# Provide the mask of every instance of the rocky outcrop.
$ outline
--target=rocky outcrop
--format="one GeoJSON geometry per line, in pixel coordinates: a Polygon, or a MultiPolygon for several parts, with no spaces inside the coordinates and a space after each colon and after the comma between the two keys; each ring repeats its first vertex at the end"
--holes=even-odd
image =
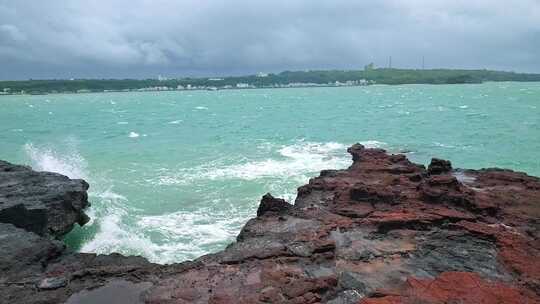
{"type": "MultiPolygon", "coordinates": [[[[298,195],[293,205],[266,194],[255,217],[246,223],[235,242],[222,251],[186,263],[161,266],[148,263],[144,259],[117,255],[102,256],[68,253],[57,242],[38,247],[51,250],[38,250],[23,244],[20,250],[36,250],[36,258],[25,261],[26,265],[40,264],[29,273],[15,274],[8,279],[0,279],[0,298],[16,303],[86,303],[96,299],[103,302],[114,298],[117,303],[261,303],[395,304],[400,303],[540,303],[540,179],[522,173],[499,169],[465,170],[452,169],[450,162],[434,159],[428,168],[411,162],[403,155],[391,155],[380,149],[366,149],[359,144],[348,149],[353,157],[353,163],[347,170],[327,170],[298,189],[298,195]]],[[[14,235],[22,232],[9,224],[9,231],[14,235]]],[[[9,267],[9,258],[0,261],[0,267],[9,267]]]]}
{"type": "Polygon", "coordinates": [[[33,232],[41,236],[47,236],[59,237],[70,231],[75,223],[82,225],[88,221],[88,217],[83,210],[88,204],[87,195],[88,184],[82,180],[72,180],[65,176],[49,172],[37,172],[28,167],[15,165],[0,160],[0,222],[12,224],[17,227],[33,232]]]}

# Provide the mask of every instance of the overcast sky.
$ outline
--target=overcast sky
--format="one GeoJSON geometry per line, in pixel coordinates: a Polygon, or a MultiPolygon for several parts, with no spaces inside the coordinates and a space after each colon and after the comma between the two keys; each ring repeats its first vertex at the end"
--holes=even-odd
{"type": "Polygon", "coordinates": [[[372,1],[350,0],[275,0],[271,1],[239,0],[208,1],[202,0],[46,0],[0,0],[0,79],[61,78],[155,77],[159,74],[172,77],[224,75],[311,69],[357,69],[372,61],[378,66],[386,66],[391,55],[394,67],[419,68],[424,55],[426,67],[483,68],[533,72],[540,72],[540,0],[404,0],[372,1]]]}

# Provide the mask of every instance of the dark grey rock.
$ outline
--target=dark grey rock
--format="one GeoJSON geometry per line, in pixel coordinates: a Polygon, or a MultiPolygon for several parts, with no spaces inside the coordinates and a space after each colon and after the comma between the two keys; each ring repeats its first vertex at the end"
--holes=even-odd
{"type": "Polygon", "coordinates": [[[348,290],[353,290],[357,291],[361,295],[365,295],[371,292],[373,290],[365,284],[362,274],[357,273],[349,271],[344,271],[339,274],[338,280],[338,284],[341,289],[348,290]]]}
{"type": "Polygon", "coordinates": [[[49,235],[55,237],[59,237],[71,231],[75,222],[82,226],[88,221],[88,217],[83,210],[89,204],[86,190],[90,187],[84,180],[74,180],[59,174],[48,172],[37,172],[25,166],[14,165],[4,161],[0,161],[0,222],[13,224],[17,227],[33,232],[41,236],[49,235]]]}
{"type": "Polygon", "coordinates": [[[16,227],[11,224],[0,223],[0,278],[14,274],[20,274],[20,272],[30,272],[36,269],[40,269],[42,264],[49,260],[53,259],[62,254],[65,248],[64,244],[60,242],[40,237],[36,234],[16,227]]]}
{"type": "Polygon", "coordinates": [[[268,193],[263,196],[257,211],[257,216],[261,216],[266,213],[268,212],[279,213],[284,213],[290,209],[293,206],[288,203],[285,200],[273,197],[270,193],[268,193]]]}
{"type": "Polygon", "coordinates": [[[452,170],[452,166],[450,161],[436,158],[432,158],[431,162],[428,167],[428,174],[433,175],[449,172],[452,170]]]}
{"type": "Polygon", "coordinates": [[[447,231],[433,231],[417,239],[418,247],[412,254],[411,259],[409,259],[409,267],[416,277],[433,277],[443,272],[453,271],[470,272],[475,272],[480,274],[484,277],[496,280],[506,280],[512,278],[498,261],[497,247],[493,242],[475,237],[469,234],[449,232],[447,231]]]}

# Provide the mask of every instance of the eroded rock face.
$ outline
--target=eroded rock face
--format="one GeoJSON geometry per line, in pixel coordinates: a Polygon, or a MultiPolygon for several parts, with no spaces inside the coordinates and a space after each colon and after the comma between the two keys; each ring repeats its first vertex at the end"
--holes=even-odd
{"type": "Polygon", "coordinates": [[[37,172],[25,166],[14,165],[0,160],[0,222],[10,223],[19,228],[36,233],[41,236],[48,236],[59,237],[70,231],[75,223],[82,225],[88,221],[88,217],[83,210],[88,204],[87,195],[88,184],[82,180],[73,180],[59,174],[48,172],[37,172]]]}
{"type": "Polygon", "coordinates": [[[522,173],[497,169],[471,170],[454,170],[446,160],[433,160],[428,168],[410,162],[404,155],[390,155],[380,149],[366,149],[359,144],[348,149],[353,157],[353,163],[348,169],[325,171],[300,188],[294,205],[268,195],[263,198],[257,217],[247,222],[235,242],[222,251],[185,263],[161,266],[148,263],[144,259],[117,255],[101,256],[67,253],[40,260],[42,270],[15,278],[21,282],[33,282],[20,285],[7,284],[0,291],[0,296],[13,302],[30,303],[61,303],[69,299],[78,299],[89,294],[85,289],[105,286],[90,295],[106,301],[111,288],[119,278],[130,287],[129,297],[137,296],[141,303],[327,303],[338,304],[361,303],[366,304],[429,303],[540,303],[540,179],[522,173]],[[40,283],[52,289],[37,289],[40,283]]]}

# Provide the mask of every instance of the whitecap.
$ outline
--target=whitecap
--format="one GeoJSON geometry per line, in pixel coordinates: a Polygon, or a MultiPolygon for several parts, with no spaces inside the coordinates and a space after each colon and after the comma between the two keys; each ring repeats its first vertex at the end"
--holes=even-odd
{"type": "Polygon", "coordinates": [[[56,172],[67,176],[71,178],[81,178],[85,179],[87,176],[86,170],[87,166],[85,159],[73,148],[67,149],[70,150],[62,154],[61,154],[50,148],[44,147],[37,147],[30,143],[24,144],[24,150],[29,158],[32,166],[35,170],[42,171],[56,172]]]}
{"type": "Polygon", "coordinates": [[[168,122],[168,124],[181,124],[179,123],[183,122],[183,120],[176,120],[168,122]]]}
{"type": "Polygon", "coordinates": [[[125,121],[121,121],[116,123],[119,125],[126,125],[129,123],[125,121]]]}
{"type": "MultiPolygon", "coordinates": [[[[181,169],[177,173],[161,172],[158,178],[150,182],[161,185],[186,184],[199,180],[224,180],[229,179],[252,180],[264,178],[281,179],[293,179],[298,185],[307,182],[310,177],[325,169],[341,169],[345,168],[351,164],[351,159],[346,150],[347,146],[336,142],[321,143],[301,141],[292,145],[281,146],[277,151],[278,157],[256,160],[233,164],[225,165],[217,163],[210,163],[192,168],[181,169]]],[[[368,148],[383,147],[384,143],[374,140],[359,142],[368,148]]]]}
{"type": "Polygon", "coordinates": [[[455,148],[455,146],[451,145],[438,142],[433,142],[434,145],[438,147],[447,148],[455,148]]]}
{"type": "Polygon", "coordinates": [[[364,147],[369,148],[381,148],[387,145],[386,143],[379,141],[373,140],[369,140],[367,141],[362,141],[358,143],[362,144],[364,147]]]}
{"type": "Polygon", "coordinates": [[[168,214],[152,216],[143,216],[137,223],[140,230],[161,235],[167,242],[154,248],[159,254],[160,258],[159,263],[167,263],[176,262],[179,260],[192,259],[209,252],[203,248],[215,248],[220,245],[233,241],[243,223],[245,223],[251,214],[244,212],[243,216],[235,212],[234,215],[207,209],[200,209],[195,211],[180,211],[168,214]]]}
{"type": "Polygon", "coordinates": [[[208,110],[208,107],[202,106],[198,106],[196,107],[195,108],[195,109],[200,110],[208,110]]]}
{"type": "Polygon", "coordinates": [[[462,105],[458,107],[462,109],[466,109],[469,107],[466,105],[462,105]]]}
{"type": "MultiPolygon", "coordinates": [[[[98,232],[88,241],[83,244],[80,251],[101,254],[109,254],[113,252],[117,252],[129,255],[142,255],[154,262],[161,262],[160,254],[163,250],[159,245],[154,243],[148,238],[141,234],[140,230],[129,226],[121,220],[126,216],[132,217],[137,210],[133,208],[127,209],[129,205],[127,197],[113,191],[110,181],[103,177],[90,176],[88,173],[86,160],[78,153],[74,147],[69,147],[62,153],[47,147],[37,147],[28,142],[23,148],[30,160],[32,166],[35,170],[55,172],[65,175],[71,178],[81,178],[87,180],[91,185],[89,193],[89,200],[93,203],[86,211],[91,220],[81,229],[88,229],[93,226],[97,226],[98,232]]],[[[176,260],[182,257],[175,256],[176,260]]]]}
{"type": "Polygon", "coordinates": [[[157,245],[150,240],[140,235],[133,231],[128,231],[126,226],[122,222],[122,217],[125,212],[119,212],[118,209],[108,208],[107,213],[100,218],[98,225],[98,231],[93,238],[81,247],[80,252],[87,253],[108,254],[115,252],[127,255],[142,255],[153,261],[158,261],[156,254],[157,249],[157,245]]]}
{"type": "Polygon", "coordinates": [[[130,132],[128,136],[131,138],[136,138],[140,136],[138,133],[131,131],[133,132],[130,132]]]}

